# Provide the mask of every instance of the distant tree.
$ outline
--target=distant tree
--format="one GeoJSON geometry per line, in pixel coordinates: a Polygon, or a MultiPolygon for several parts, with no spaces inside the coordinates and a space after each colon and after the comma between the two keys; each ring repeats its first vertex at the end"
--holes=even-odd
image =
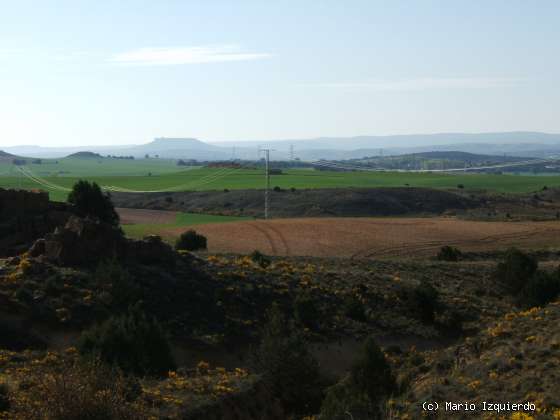
{"type": "Polygon", "coordinates": [[[80,180],[74,185],[72,190],[68,196],[68,202],[74,205],[75,210],[79,215],[95,217],[102,221],[117,226],[119,223],[119,216],[115,210],[109,194],[104,193],[96,182],[91,183],[84,180],[80,180]]]}
{"type": "Polygon", "coordinates": [[[190,251],[207,249],[207,238],[204,236],[199,234],[194,230],[188,230],[182,234],[177,240],[175,246],[175,250],[185,250],[190,251]]]}
{"type": "Polygon", "coordinates": [[[150,157],[150,155],[149,154],[145,154],[144,158],[145,156],[145,159],[149,159],[150,157]]]}
{"type": "Polygon", "coordinates": [[[438,260],[445,261],[457,261],[461,258],[462,254],[460,250],[457,248],[450,246],[444,246],[442,247],[441,247],[436,257],[438,260]]]}

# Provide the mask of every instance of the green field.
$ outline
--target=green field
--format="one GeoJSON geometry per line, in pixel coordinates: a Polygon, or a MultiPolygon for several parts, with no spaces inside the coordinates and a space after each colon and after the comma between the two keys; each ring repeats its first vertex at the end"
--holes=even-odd
{"type": "MultiPolygon", "coordinates": [[[[284,170],[284,174],[271,176],[271,187],[278,186],[282,188],[297,188],[372,187],[398,187],[409,186],[413,187],[456,188],[458,184],[463,184],[466,189],[480,189],[499,192],[524,193],[541,190],[543,186],[560,187],[560,176],[539,176],[471,174],[373,172],[340,172],[318,171],[307,169],[284,170]]],[[[23,175],[0,176],[0,187],[9,188],[42,189],[49,191],[53,200],[66,200],[67,190],[79,179],[87,179],[95,182],[108,189],[126,189],[134,191],[178,191],[201,190],[244,189],[261,189],[265,186],[263,172],[258,170],[203,168],[195,168],[177,172],[177,166],[173,166],[174,172],[168,173],[162,172],[158,174],[153,171],[151,177],[144,174],[134,175],[112,175],[108,172],[102,176],[98,173],[70,176],[41,176],[33,165],[27,165],[33,174],[40,177],[43,181],[35,181],[23,175]]]]}
{"type": "MultiPolygon", "coordinates": [[[[132,160],[108,158],[89,158],[67,157],[58,159],[40,159],[41,163],[32,163],[33,159],[25,158],[27,164],[25,167],[35,174],[41,177],[68,177],[73,178],[87,176],[146,176],[150,173],[154,175],[177,172],[180,168],[176,165],[176,160],[166,159],[136,159],[132,160]]],[[[18,167],[12,163],[12,159],[0,159],[0,176],[18,176],[18,167]]]]}
{"type": "Polygon", "coordinates": [[[223,216],[202,214],[183,213],[179,213],[174,223],[158,224],[132,224],[122,225],[122,227],[128,237],[140,239],[148,235],[157,235],[161,236],[168,241],[172,241],[177,236],[167,233],[166,234],[166,229],[173,229],[181,227],[186,227],[209,223],[222,223],[246,220],[251,219],[244,217],[223,216]]]}

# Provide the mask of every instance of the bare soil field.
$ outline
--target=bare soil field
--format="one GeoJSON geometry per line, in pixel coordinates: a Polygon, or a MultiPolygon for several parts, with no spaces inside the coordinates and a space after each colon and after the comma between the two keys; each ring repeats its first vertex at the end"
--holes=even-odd
{"type": "MultiPolygon", "coordinates": [[[[302,218],[198,225],[196,230],[208,237],[209,253],[249,253],[256,249],[269,255],[291,256],[342,257],[364,258],[433,256],[442,245],[456,246],[463,250],[476,252],[503,249],[513,246],[528,249],[560,246],[560,222],[486,222],[459,220],[452,218],[302,218]]],[[[180,234],[185,228],[179,228],[161,233],[175,236],[180,234]]]]}

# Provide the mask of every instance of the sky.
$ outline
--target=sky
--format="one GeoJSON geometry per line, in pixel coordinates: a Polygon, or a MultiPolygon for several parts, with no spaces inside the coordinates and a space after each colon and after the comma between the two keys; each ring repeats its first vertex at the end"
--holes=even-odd
{"type": "Polygon", "coordinates": [[[254,140],[447,132],[527,131],[560,132],[560,1],[522,1],[467,0],[413,1],[337,0],[256,1],[182,0],[56,1],[0,0],[0,146],[22,145],[63,146],[144,144],[156,137],[192,137],[207,141],[254,140]]]}

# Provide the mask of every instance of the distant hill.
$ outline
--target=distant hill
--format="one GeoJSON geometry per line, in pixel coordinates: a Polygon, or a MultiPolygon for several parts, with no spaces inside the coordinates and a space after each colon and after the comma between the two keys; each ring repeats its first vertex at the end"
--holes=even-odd
{"type": "Polygon", "coordinates": [[[9,153],[5,152],[1,150],[0,151],[0,160],[3,160],[16,158],[16,156],[9,153]]]}
{"type": "Polygon", "coordinates": [[[526,161],[529,158],[523,157],[514,157],[501,155],[494,155],[476,154],[458,151],[432,151],[416,153],[386,156],[374,156],[355,159],[343,160],[337,161],[343,164],[345,163],[362,165],[373,168],[386,169],[398,169],[417,170],[422,169],[426,170],[441,169],[463,168],[467,167],[471,168],[497,165],[506,163],[526,161]]]}
{"type": "Polygon", "coordinates": [[[406,158],[434,159],[456,161],[461,161],[477,163],[484,162],[503,162],[520,161],[526,159],[523,157],[512,157],[501,155],[497,155],[477,154],[459,151],[433,151],[429,152],[422,152],[413,154],[397,155],[399,159],[406,158]]]}
{"type": "Polygon", "coordinates": [[[5,148],[8,153],[30,156],[58,158],[73,153],[87,151],[104,155],[122,155],[140,158],[145,156],[178,159],[215,160],[239,159],[252,160],[259,159],[258,148],[266,146],[276,150],[270,155],[273,160],[288,160],[291,156],[291,147],[293,146],[294,156],[303,160],[310,161],[323,159],[334,160],[362,158],[366,156],[379,156],[398,155],[440,151],[444,152],[448,151],[501,156],[546,157],[560,155],[560,134],[532,132],[499,132],[497,133],[453,133],[377,136],[339,137],[324,137],[313,139],[278,140],[270,141],[239,141],[212,143],[205,142],[192,138],[157,138],[146,144],[135,145],[95,146],[52,148],[33,146],[25,146],[5,148]]]}
{"type": "Polygon", "coordinates": [[[401,148],[424,147],[472,143],[473,144],[507,144],[560,145],[560,134],[554,134],[535,132],[498,132],[494,133],[446,133],[399,135],[375,136],[335,137],[323,137],[311,139],[274,140],[250,141],[220,142],[215,145],[226,146],[253,147],[260,144],[284,149],[292,143],[301,150],[322,149],[349,150],[383,148],[401,148]]]}
{"type": "Polygon", "coordinates": [[[103,157],[100,154],[89,151],[81,151],[68,155],[67,158],[90,159],[98,159],[103,157]]]}
{"type": "Polygon", "coordinates": [[[9,162],[11,163],[15,161],[19,161],[24,162],[27,158],[8,153],[4,151],[0,150],[0,162],[7,163],[5,162],[9,162]]]}

